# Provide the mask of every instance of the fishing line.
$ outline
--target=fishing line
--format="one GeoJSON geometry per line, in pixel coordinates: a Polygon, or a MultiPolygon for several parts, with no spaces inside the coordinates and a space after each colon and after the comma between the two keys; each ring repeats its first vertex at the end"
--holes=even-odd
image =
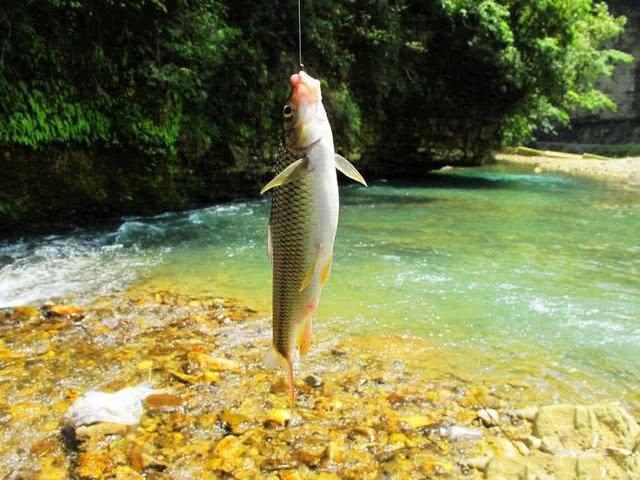
{"type": "Polygon", "coordinates": [[[301,16],[301,0],[298,0],[298,39],[299,61],[299,70],[304,70],[304,66],[302,62],[302,39],[301,16]]]}

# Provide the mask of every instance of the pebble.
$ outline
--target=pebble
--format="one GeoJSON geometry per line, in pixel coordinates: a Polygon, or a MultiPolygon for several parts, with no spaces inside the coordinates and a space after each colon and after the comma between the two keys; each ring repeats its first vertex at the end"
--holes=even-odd
{"type": "Polygon", "coordinates": [[[519,418],[530,421],[534,421],[538,413],[538,408],[536,407],[529,407],[525,408],[514,410],[514,414],[519,418]]]}
{"type": "Polygon", "coordinates": [[[542,443],[541,439],[532,435],[527,435],[523,437],[520,437],[518,440],[520,441],[530,449],[540,449],[542,443]]]}
{"type": "Polygon", "coordinates": [[[232,433],[239,435],[246,433],[251,427],[253,423],[251,417],[242,413],[225,410],[222,414],[222,419],[226,424],[232,433]]]}
{"type": "Polygon", "coordinates": [[[308,375],[304,379],[305,384],[313,388],[318,388],[322,386],[323,384],[322,378],[316,375],[312,374],[308,375]]]}
{"type": "Polygon", "coordinates": [[[282,426],[286,426],[290,422],[291,418],[291,412],[287,409],[272,409],[268,414],[267,419],[267,423],[276,424],[282,426]]]}
{"type": "Polygon", "coordinates": [[[484,456],[475,457],[467,459],[460,461],[461,465],[469,467],[484,472],[487,468],[488,464],[492,457],[491,455],[482,455],[484,456]]]}
{"type": "Polygon", "coordinates": [[[430,416],[418,415],[410,415],[406,416],[402,416],[399,418],[400,422],[406,426],[411,429],[417,429],[432,426],[435,424],[434,418],[430,416]]]}
{"type": "Polygon", "coordinates": [[[516,448],[523,456],[527,456],[531,453],[529,449],[524,443],[520,441],[515,441],[514,444],[516,448]]]}
{"type": "Polygon", "coordinates": [[[482,423],[486,427],[491,427],[499,425],[500,421],[500,417],[498,412],[496,410],[488,408],[486,409],[483,408],[478,411],[478,417],[482,423]]]}

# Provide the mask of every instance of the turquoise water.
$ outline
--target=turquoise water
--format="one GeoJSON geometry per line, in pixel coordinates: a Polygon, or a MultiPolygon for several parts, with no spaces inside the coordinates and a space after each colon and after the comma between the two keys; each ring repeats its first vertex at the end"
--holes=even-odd
{"type": "MultiPolygon", "coordinates": [[[[379,181],[368,188],[350,185],[341,190],[342,206],[332,274],[321,301],[315,325],[321,338],[352,334],[402,334],[426,337],[434,347],[434,363],[439,362],[437,351],[446,351],[450,369],[460,375],[526,383],[524,387],[544,397],[559,400],[619,399],[636,404],[640,399],[637,389],[640,367],[640,192],[575,177],[496,166],[479,169],[460,169],[433,175],[425,185],[379,181]]],[[[265,230],[269,207],[265,200],[241,202],[143,219],[127,219],[114,228],[0,244],[0,305],[12,305],[68,295],[80,302],[133,285],[179,289],[195,293],[205,291],[236,297],[268,317],[270,305],[270,264],[266,255],[265,230]]]]}

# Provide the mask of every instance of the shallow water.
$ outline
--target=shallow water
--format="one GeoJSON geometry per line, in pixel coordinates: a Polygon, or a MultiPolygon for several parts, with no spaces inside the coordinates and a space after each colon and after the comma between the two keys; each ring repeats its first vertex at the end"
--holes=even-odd
{"type": "MultiPolygon", "coordinates": [[[[514,384],[515,396],[521,387],[545,400],[582,402],[608,398],[639,405],[640,344],[640,192],[579,178],[497,166],[434,174],[426,185],[378,182],[367,189],[352,185],[342,188],[342,209],[331,280],[324,292],[315,328],[322,339],[338,335],[390,333],[423,336],[449,353],[446,366],[461,376],[481,377],[514,384]]],[[[116,228],[0,243],[0,307],[42,302],[51,298],[69,296],[78,303],[89,302],[97,296],[130,288],[165,288],[197,294],[202,292],[235,297],[268,316],[270,305],[270,265],[266,255],[265,230],[269,206],[267,201],[249,201],[154,217],[126,219],[116,228]]]]}

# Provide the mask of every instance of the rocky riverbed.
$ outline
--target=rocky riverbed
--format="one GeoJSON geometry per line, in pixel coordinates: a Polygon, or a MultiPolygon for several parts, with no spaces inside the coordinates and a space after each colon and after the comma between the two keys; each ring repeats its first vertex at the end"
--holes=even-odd
{"type": "Polygon", "coordinates": [[[262,368],[261,359],[269,341],[269,321],[234,300],[209,296],[193,297],[167,292],[139,291],[100,299],[86,309],[64,303],[0,310],[0,477],[16,479],[216,479],[221,478],[318,479],[436,478],[475,479],[640,479],[640,430],[636,415],[613,403],[585,406],[520,404],[517,384],[508,397],[500,388],[451,375],[427,376],[423,365],[444,360],[426,340],[410,337],[350,337],[321,341],[298,369],[296,410],[288,410],[286,386],[280,373],[262,368]],[[112,392],[146,382],[157,391],[146,398],[140,422],[130,426],[112,423],[72,426],[64,413],[89,390],[112,392]]]}

